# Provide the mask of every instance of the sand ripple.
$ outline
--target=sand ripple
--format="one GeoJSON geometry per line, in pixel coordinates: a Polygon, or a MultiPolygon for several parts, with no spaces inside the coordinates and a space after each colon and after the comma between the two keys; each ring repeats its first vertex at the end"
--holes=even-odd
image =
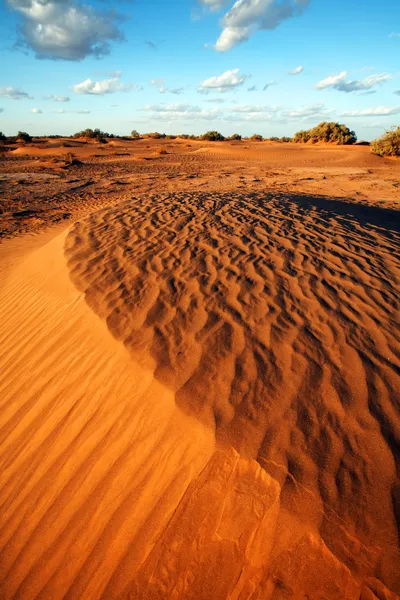
{"type": "Polygon", "coordinates": [[[285,548],[294,531],[316,530],[336,557],[357,573],[376,574],[390,586],[399,587],[398,557],[398,480],[396,474],[400,436],[399,398],[398,311],[398,212],[325,199],[296,196],[183,193],[140,197],[99,212],[75,224],[67,239],[66,250],[71,276],[95,312],[106,320],[110,330],[146,368],[151,367],[157,379],[174,391],[178,405],[215,430],[220,445],[232,446],[244,457],[255,458],[282,486],[281,534],[276,549],[285,548]]]}

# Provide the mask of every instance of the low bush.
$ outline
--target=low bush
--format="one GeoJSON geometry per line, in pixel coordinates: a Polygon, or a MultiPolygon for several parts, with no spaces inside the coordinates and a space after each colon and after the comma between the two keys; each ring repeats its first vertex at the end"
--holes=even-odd
{"type": "Polygon", "coordinates": [[[284,143],[288,143],[292,141],[292,138],[285,136],[280,138],[280,141],[284,143]]]}
{"type": "Polygon", "coordinates": [[[31,142],[32,140],[32,138],[27,132],[19,131],[17,135],[17,140],[21,140],[27,143],[31,142]]]}
{"type": "Polygon", "coordinates": [[[136,130],[132,130],[131,135],[132,138],[135,139],[140,139],[140,135],[138,131],[136,130]]]}
{"type": "Polygon", "coordinates": [[[322,142],[333,143],[341,145],[346,145],[353,144],[357,141],[357,137],[354,131],[350,130],[346,125],[333,122],[322,122],[314,128],[307,130],[302,130],[296,133],[293,139],[294,142],[299,143],[305,143],[309,142],[313,143],[322,142]]]}
{"type": "Polygon", "coordinates": [[[107,137],[111,137],[109,136],[111,135],[97,128],[93,129],[88,128],[86,129],[81,131],[74,134],[73,138],[82,138],[80,137],[91,139],[103,140],[107,137]]]}
{"type": "Polygon", "coordinates": [[[242,138],[243,137],[239,134],[235,133],[227,139],[234,141],[237,140],[235,141],[240,141],[242,138]]]}
{"type": "Polygon", "coordinates": [[[255,141],[263,141],[263,136],[259,134],[253,134],[250,139],[250,140],[255,141]]]}
{"type": "Polygon", "coordinates": [[[209,131],[202,135],[201,139],[207,141],[223,141],[225,138],[222,134],[216,131],[209,131]]]}
{"type": "Polygon", "coordinates": [[[393,128],[380,137],[372,141],[371,146],[371,151],[376,154],[380,156],[400,156],[400,127],[393,127],[393,128]]]}

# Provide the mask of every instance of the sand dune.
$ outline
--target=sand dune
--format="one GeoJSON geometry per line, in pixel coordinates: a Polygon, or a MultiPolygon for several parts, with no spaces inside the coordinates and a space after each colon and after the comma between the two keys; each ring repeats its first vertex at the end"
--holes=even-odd
{"type": "Polygon", "coordinates": [[[67,230],[9,241],[0,247],[0,404],[0,598],[8,599],[233,600],[395,600],[400,597],[399,370],[399,229],[396,170],[360,148],[300,148],[291,145],[174,143],[168,146],[169,155],[156,157],[156,144],[147,140],[137,143],[116,142],[130,156],[93,157],[93,144],[72,149],[84,162],[64,173],[30,164],[25,152],[5,161],[7,174],[26,190],[25,200],[10,189],[1,219],[6,232],[31,231],[66,218],[80,218],[67,230]],[[358,186],[364,192],[353,201],[347,199],[358,186]]]}
{"type": "Polygon", "coordinates": [[[72,276],[94,311],[106,321],[112,333],[145,368],[153,369],[157,379],[174,392],[178,405],[215,431],[219,444],[236,448],[243,457],[253,458],[282,485],[280,526],[282,530],[274,551],[282,549],[308,532],[317,532],[338,559],[361,576],[377,575],[397,589],[399,585],[398,531],[393,503],[396,497],[396,454],[400,433],[398,409],[398,339],[396,335],[398,264],[398,230],[391,211],[292,196],[187,194],[138,198],[77,223],[67,239],[67,255],[72,276]]]}

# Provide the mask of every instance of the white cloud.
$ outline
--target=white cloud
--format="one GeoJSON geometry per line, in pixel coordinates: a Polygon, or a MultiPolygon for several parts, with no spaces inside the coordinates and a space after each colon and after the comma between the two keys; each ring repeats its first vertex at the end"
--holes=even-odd
{"type": "Polygon", "coordinates": [[[288,72],[288,75],[292,75],[291,76],[299,74],[303,72],[304,71],[304,67],[301,65],[288,72]]]}
{"type": "Polygon", "coordinates": [[[80,110],[74,111],[76,115],[77,114],[84,114],[84,115],[92,113],[91,112],[91,111],[87,109],[84,109],[80,110]]]}
{"type": "Polygon", "coordinates": [[[400,33],[396,33],[394,32],[390,34],[388,34],[390,35],[387,37],[392,38],[400,37],[400,33]]]}
{"type": "Polygon", "coordinates": [[[391,108],[389,107],[379,107],[368,109],[361,110],[357,111],[351,111],[345,112],[340,115],[343,117],[366,117],[387,116],[400,114],[400,106],[391,108]]]}
{"type": "Polygon", "coordinates": [[[292,119],[296,120],[301,119],[306,120],[310,118],[327,118],[331,116],[334,112],[333,110],[325,108],[324,104],[320,103],[319,104],[305,105],[295,109],[284,109],[282,112],[282,116],[292,119]]]}
{"type": "Polygon", "coordinates": [[[137,86],[133,84],[126,84],[121,82],[119,78],[120,74],[118,76],[108,79],[96,82],[89,78],[78,84],[72,86],[74,93],[79,94],[102,95],[119,92],[126,92],[137,88],[137,86]]]}
{"type": "Polygon", "coordinates": [[[160,86],[164,86],[165,82],[166,81],[162,78],[155,78],[157,79],[152,79],[150,82],[151,85],[160,86]]]}
{"type": "Polygon", "coordinates": [[[250,92],[252,92],[257,91],[257,87],[258,86],[254,85],[250,87],[249,87],[247,91],[250,92]]]}
{"type": "Polygon", "coordinates": [[[199,3],[206,8],[211,10],[212,11],[217,11],[221,9],[225,4],[227,4],[228,0],[199,0],[199,3]]]}
{"type": "Polygon", "coordinates": [[[274,85],[275,85],[276,82],[272,80],[268,82],[263,86],[263,91],[265,91],[270,87],[274,85]]]}
{"type": "Polygon", "coordinates": [[[70,97],[66,96],[48,95],[44,97],[47,100],[52,100],[56,102],[60,102],[63,103],[68,102],[70,101],[70,97]]]}
{"type": "Polygon", "coordinates": [[[222,22],[223,29],[215,45],[215,49],[222,52],[229,50],[238,44],[247,40],[258,30],[269,29],[275,29],[283,21],[299,13],[309,4],[310,0],[236,0],[233,6],[224,16],[222,22]]]}
{"type": "Polygon", "coordinates": [[[37,108],[33,108],[28,111],[34,114],[42,114],[42,110],[37,108]]]}
{"type": "Polygon", "coordinates": [[[224,92],[232,90],[244,84],[244,83],[249,77],[249,75],[239,75],[239,69],[232,69],[234,70],[229,70],[218,76],[214,76],[207,79],[202,82],[197,90],[201,93],[218,92],[224,92]]]}
{"type": "Polygon", "coordinates": [[[178,95],[184,92],[184,88],[168,88],[163,86],[159,88],[159,92],[162,93],[171,93],[177,95],[178,95]]]}
{"type": "Polygon", "coordinates": [[[160,120],[166,120],[170,121],[175,120],[213,120],[221,118],[223,113],[218,108],[206,109],[196,106],[182,103],[180,104],[165,104],[147,105],[142,109],[153,114],[153,118],[160,120]]]}
{"type": "Polygon", "coordinates": [[[208,98],[204,99],[204,102],[213,103],[223,103],[227,101],[223,98],[219,97],[215,98],[208,98]]]}
{"type": "Polygon", "coordinates": [[[66,113],[65,109],[61,108],[62,109],[57,109],[56,113],[59,114],[64,114],[66,113]]]}
{"type": "Polygon", "coordinates": [[[6,0],[9,7],[20,14],[22,21],[18,29],[20,36],[19,44],[32,49],[38,58],[44,59],[81,60],[87,56],[92,55],[99,57],[108,54],[110,49],[109,45],[110,41],[119,40],[123,37],[116,24],[119,18],[115,11],[104,12],[96,10],[87,4],[81,4],[74,0],[6,0]]]}
{"type": "Polygon", "coordinates": [[[382,84],[393,77],[389,74],[381,74],[371,75],[361,80],[353,80],[347,81],[347,72],[343,71],[337,75],[331,75],[316,84],[315,88],[319,90],[330,88],[347,93],[368,90],[374,87],[382,84]]]}
{"type": "Polygon", "coordinates": [[[0,97],[2,97],[14,100],[27,99],[34,99],[28,93],[10,86],[5,88],[0,88],[0,97]]]}

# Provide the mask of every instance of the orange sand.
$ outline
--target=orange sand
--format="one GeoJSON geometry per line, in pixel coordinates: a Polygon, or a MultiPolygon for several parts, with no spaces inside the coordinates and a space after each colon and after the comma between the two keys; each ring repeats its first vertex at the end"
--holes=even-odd
{"type": "MultiPolygon", "coordinates": [[[[399,225],[395,184],[399,171],[397,163],[378,162],[361,148],[308,148],[263,144],[170,144],[171,154],[141,163],[132,161],[145,143],[154,158],[154,142],[118,143],[132,154],[128,159],[112,157],[107,177],[98,178],[96,161],[69,169],[66,176],[44,166],[41,173],[60,177],[31,184],[31,214],[18,215],[11,193],[3,219],[7,233],[37,229],[55,221],[60,209],[82,218],[67,229],[33,238],[22,236],[0,247],[0,374],[0,597],[5,599],[264,600],[304,599],[395,600],[400,594],[398,447],[400,438],[398,329],[399,225]],[[363,190],[356,202],[348,198],[356,186],[363,190]],[[44,198],[45,190],[54,189],[54,205],[44,198]],[[371,182],[379,171],[379,194],[371,182]],[[329,188],[343,198],[328,198],[329,188]],[[169,178],[178,169],[181,181],[169,178]],[[275,187],[267,184],[272,170],[275,187]]],[[[9,173],[31,173],[22,158],[4,159],[9,173]]]]}

